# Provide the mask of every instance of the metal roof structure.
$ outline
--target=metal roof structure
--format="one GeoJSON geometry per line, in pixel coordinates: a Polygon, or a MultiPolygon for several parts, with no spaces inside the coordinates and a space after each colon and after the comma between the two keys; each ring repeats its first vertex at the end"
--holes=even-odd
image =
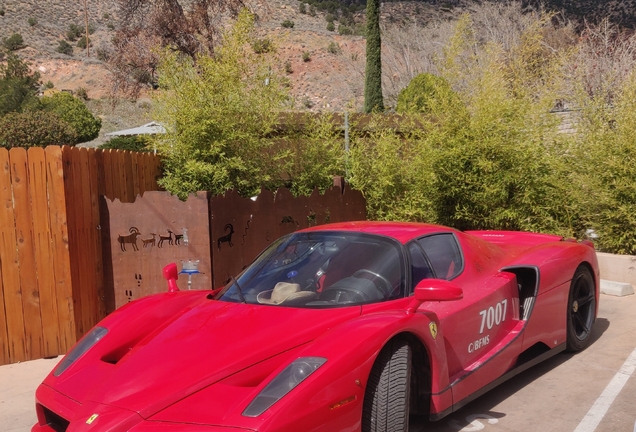
{"type": "Polygon", "coordinates": [[[144,125],[133,128],[107,133],[104,135],[108,137],[119,136],[125,136],[148,135],[161,134],[166,133],[165,129],[162,125],[158,123],[153,121],[144,125]]]}

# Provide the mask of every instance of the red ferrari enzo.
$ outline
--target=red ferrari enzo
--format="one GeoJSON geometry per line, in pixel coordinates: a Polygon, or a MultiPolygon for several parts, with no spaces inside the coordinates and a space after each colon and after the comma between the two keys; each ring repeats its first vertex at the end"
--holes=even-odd
{"type": "Polygon", "coordinates": [[[175,288],[176,266],[168,276],[171,292],[150,296],[131,303],[111,314],[76,344],[38,388],[36,398],[38,421],[32,431],[315,431],[407,431],[410,413],[424,415],[436,421],[512,376],[564,350],[577,351],[588,346],[598,307],[599,271],[593,245],[542,234],[498,231],[462,232],[435,225],[403,223],[355,222],[326,225],[295,232],[272,243],[254,262],[224,288],[213,291],[179,291],[175,288]]]}

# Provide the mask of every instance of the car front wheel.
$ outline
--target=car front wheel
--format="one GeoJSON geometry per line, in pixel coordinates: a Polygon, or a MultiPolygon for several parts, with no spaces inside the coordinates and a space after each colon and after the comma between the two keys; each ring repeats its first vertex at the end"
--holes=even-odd
{"type": "Polygon", "coordinates": [[[389,342],[380,352],[375,362],[368,380],[363,407],[362,432],[402,432],[408,430],[411,371],[411,349],[406,341],[396,339],[389,342]]]}

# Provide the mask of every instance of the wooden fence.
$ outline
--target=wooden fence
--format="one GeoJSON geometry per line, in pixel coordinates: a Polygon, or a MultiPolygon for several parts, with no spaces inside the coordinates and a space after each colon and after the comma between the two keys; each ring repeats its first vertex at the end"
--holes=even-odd
{"type": "Polygon", "coordinates": [[[131,203],[137,194],[158,189],[159,158],[151,154],[141,154],[119,151],[50,146],[45,149],[40,148],[0,150],[0,364],[4,364],[63,354],[89,329],[105,315],[99,195],[131,203]]]}

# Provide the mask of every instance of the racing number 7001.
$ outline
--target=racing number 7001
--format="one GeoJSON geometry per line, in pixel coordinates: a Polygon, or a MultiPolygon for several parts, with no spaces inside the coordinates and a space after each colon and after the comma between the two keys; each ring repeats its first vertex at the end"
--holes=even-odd
{"type": "Polygon", "coordinates": [[[507,299],[505,299],[493,306],[491,306],[487,309],[480,311],[481,321],[480,331],[479,334],[483,333],[485,326],[489,331],[494,325],[498,325],[505,320],[507,308],[507,299]]]}

